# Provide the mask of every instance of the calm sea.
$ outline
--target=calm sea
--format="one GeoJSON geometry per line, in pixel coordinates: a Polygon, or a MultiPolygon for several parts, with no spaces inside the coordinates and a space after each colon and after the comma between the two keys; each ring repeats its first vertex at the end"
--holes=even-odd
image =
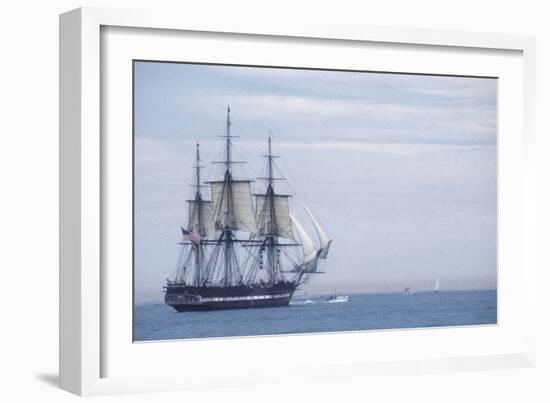
{"type": "Polygon", "coordinates": [[[137,305],[135,309],[134,338],[138,341],[217,337],[284,334],[295,333],[349,331],[423,327],[495,324],[497,320],[497,290],[464,291],[418,292],[412,295],[405,295],[397,293],[363,294],[351,294],[351,301],[340,303],[325,303],[323,297],[311,297],[307,304],[305,299],[294,299],[288,307],[180,313],[163,304],[137,305]]]}

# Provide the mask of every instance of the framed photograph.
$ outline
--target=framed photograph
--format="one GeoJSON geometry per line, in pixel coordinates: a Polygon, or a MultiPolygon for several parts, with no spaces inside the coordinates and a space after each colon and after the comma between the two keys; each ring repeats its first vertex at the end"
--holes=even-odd
{"type": "Polygon", "coordinates": [[[242,385],[326,378],[360,376],[531,366],[534,359],[534,207],[533,141],[534,39],[526,36],[313,24],[300,26],[208,21],[160,13],[86,8],[62,14],[60,21],[61,142],[60,380],[62,388],[83,395],[242,385]]]}

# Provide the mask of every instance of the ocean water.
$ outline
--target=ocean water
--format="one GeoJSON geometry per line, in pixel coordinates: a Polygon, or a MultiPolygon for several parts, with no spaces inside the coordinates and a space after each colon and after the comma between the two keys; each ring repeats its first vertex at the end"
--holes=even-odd
{"type": "Polygon", "coordinates": [[[352,301],[340,303],[324,303],[325,297],[309,297],[310,303],[305,303],[305,299],[293,299],[288,307],[179,313],[163,304],[136,305],[134,315],[134,341],[143,341],[220,337],[287,334],[298,333],[393,329],[425,327],[497,324],[497,294],[496,290],[418,292],[412,295],[404,295],[400,293],[350,294],[352,301]]]}

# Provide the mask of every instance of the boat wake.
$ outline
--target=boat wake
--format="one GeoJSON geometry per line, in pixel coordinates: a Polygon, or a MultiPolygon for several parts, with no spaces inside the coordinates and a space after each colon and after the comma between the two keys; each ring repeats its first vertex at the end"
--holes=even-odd
{"type": "Polygon", "coordinates": [[[317,302],[312,300],[307,300],[303,301],[292,301],[291,300],[290,305],[304,305],[317,304],[317,302]]]}

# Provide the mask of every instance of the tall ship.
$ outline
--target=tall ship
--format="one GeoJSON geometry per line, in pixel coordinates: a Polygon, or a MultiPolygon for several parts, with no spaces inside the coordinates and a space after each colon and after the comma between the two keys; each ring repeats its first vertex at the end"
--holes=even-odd
{"type": "Polygon", "coordinates": [[[187,225],[181,228],[183,237],[174,278],[167,280],[164,287],[165,303],[179,312],[212,310],[287,306],[298,287],[308,282],[313,275],[320,273],[320,262],[327,258],[331,242],[311,212],[304,206],[305,212],[317,234],[318,244],[314,242],[294,215],[291,206],[292,195],[277,192],[275,184],[285,180],[276,170],[270,135],[268,139],[265,175],[259,178],[262,182],[261,191],[252,193],[253,180],[239,178],[234,175],[234,165],[245,162],[234,160],[232,125],[228,106],[225,133],[223,137],[224,145],[223,160],[213,162],[223,166],[223,174],[216,179],[203,182],[201,175],[201,162],[198,143],[196,149],[194,171],[194,197],[187,201],[189,207],[187,225]]]}

